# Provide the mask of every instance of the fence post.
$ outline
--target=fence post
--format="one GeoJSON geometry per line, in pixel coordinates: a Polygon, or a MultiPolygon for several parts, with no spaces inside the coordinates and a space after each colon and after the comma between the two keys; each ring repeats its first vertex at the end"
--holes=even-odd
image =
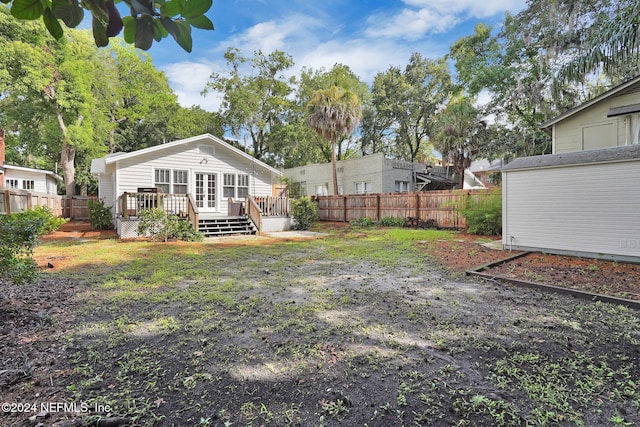
{"type": "Polygon", "coordinates": [[[11,214],[10,197],[10,190],[6,188],[4,193],[5,199],[6,215],[10,215],[11,214]]]}
{"type": "Polygon", "coordinates": [[[343,197],[343,220],[344,222],[348,222],[347,217],[348,212],[347,203],[348,197],[345,195],[343,197]]]}
{"type": "Polygon", "coordinates": [[[416,192],[416,204],[415,213],[414,217],[420,219],[420,193],[418,192],[416,192]]]}
{"type": "Polygon", "coordinates": [[[377,193],[376,196],[376,214],[377,218],[376,221],[380,221],[381,219],[381,209],[380,204],[381,198],[379,193],[377,193]]]}

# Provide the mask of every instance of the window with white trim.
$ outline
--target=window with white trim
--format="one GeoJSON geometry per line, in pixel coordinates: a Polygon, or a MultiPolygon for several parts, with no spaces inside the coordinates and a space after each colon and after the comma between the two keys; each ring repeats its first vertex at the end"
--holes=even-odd
{"type": "Polygon", "coordinates": [[[228,198],[235,198],[235,185],[236,179],[235,181],[236,176],[235,174],[225,173],[223,176],[223,197],[228,198]]]}
{"type": "Polygon", "coordinates": [[[13,188],[17,189],[19,185],[18,180],[16,179],[8,179],[7,178],[6,183],[7,188],[13,188]]]}
{"type": "Polygon", "coordinates": [[[371,183],[369,182],[356,182],[355,185],[355,193],[358,194],[366,194],[371,192],[371,183]]]}
{"type": "Polygon", "coordinates": [[[409,190],[409,182],[405,181],[395,181],[395,191],[398,192],[408,192],[409,190]]]}
{"type": "Polygon", "coordinates": [[[188,175],[189,175],[187,170],[173,170],[173,194],[188,194],[188,175]]]}
{"type": "Polygon", "coordinates": [[[238,198],[244,198],[248,196],[249,194],[249,175],[245,174],[238,174],[237,179],[238,190],[237,192],[238,198]]]}
{"type": "Polygon", "coordinates": [[[171,171],[168,169],[155,169],[155,175],[154,186],[159,189],[159,191],[166,194],[170,194],[171,181],[170,183],[171,175],[171,171]]]}
{"type": "Polygon", "coordinates": [[[35,186],[34,180],[23,180],[22,187],[25,190],[32,190],[36,187],[35,186]]]}

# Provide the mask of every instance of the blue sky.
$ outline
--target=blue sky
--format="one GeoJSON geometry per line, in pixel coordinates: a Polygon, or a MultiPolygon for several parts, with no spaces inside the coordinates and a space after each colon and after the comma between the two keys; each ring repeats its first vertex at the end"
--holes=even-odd
{"type": "Polygon", "coordinates": [[[505,11],[516,13],[525,7],[526,0],[345,0],[215,0],[207,16],[214,22],[215,31],[192,30],[194,44],[192,53],[185,53],[170,37],[156,44],[148,51],[156,67],[165,72],[182,105],[186,107],[198,105],[209,111],[217,110],[221,98],[215,94],[200,96],[211,72],[225,72],[227,66],[223,56],[228,47],[238,47],[246,57],[259,49],[268,54],[277,49],[290,54],[296,64],[290,72],[297,75],[303,66],[319,69],[323,67],[329,69],[336,63],[348,65],[363,81],[371,83],[375,75],[393,65],[405,67],[412,52],[420,52],[424,57],[437,58],[447,53],[450,45],[462,36],[472,34],[475,24],[481,21],[498,27],[503,20],[505,11]]]}

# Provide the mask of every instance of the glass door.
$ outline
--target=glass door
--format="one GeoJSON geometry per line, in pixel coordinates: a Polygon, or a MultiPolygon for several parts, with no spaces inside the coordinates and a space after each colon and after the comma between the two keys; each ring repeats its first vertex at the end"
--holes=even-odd
{"type": "Polygon", "coordinates": [[[201,212],[210,212],[216,210],[216,174],[212,173],[196,173],[195,186],[195,193],[196,205],[201,212]]]}

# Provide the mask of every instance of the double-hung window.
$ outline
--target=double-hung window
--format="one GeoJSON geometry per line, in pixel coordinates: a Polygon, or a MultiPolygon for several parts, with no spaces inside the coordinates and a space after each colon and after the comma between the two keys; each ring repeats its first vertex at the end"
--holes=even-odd
{"type": "Polygon", "coordinates": [[[249,194],[249,175],[245,174],[239,174],[237,177],[238,182],[237,185],[237,197],[240,198],[246,198],[249,194]]]}
{"type": "Polygon", "coordinates": [[[168,194],[170,193],[171,183],[170,181],[171,177],[171,171],[168,169],[155,169],[155,180],[154,184],[157,189],[162,193],[168,194]]]}
{"type": "Polygon", "coordinates": [[[173,170],[173,194],[188,194],[188,170],[173,170]]]}
{"type": "Polygon", "coordinates": [[[236,198],[235,186],[236,180],[236,175],[231,173],[225,173],[223,176],[223,197],[228,198],[236,198]]]}
{"type": "Polygon", "coordinates": [[[18,180],[16,179],[7,179],[6,184],[8,188],[13,188],[17,189],[18,187],[18,180]]]}
{"type": "Polygon", "coordinates": [[[34,181],[35,180],[23,180],[23,184],[22,186],[24,190],[32,190],[35,188],[34,181]]]}
{"type": "Polygon", "coordinates": [[[188,176],[189,174],[187,170],[156,169],[154,173],[154,185],[161,193],[168,194],[188,194],[188,176]]]}

